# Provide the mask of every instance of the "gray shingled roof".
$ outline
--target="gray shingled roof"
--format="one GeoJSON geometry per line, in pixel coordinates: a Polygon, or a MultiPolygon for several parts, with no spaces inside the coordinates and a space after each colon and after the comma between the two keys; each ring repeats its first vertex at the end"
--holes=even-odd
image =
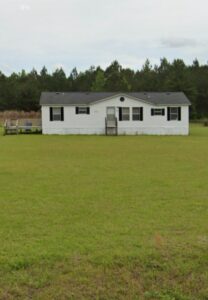
{"type": "Polygon", "coordinates": [[[96,93],[98,92],[68,92],[64,93],[50,92],[42,92],[40,100],[40,105],[81,105],[88,105],[107,98],[118,95],[126,95],[145,102],[150,103],[154,105],[190,105],[190,102],[183,92],[136,92],[130,93],[102,92],[96,93]]]}

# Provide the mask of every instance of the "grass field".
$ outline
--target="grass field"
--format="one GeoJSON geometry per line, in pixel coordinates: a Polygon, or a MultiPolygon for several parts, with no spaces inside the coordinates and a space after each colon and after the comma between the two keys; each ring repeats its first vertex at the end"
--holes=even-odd
{"type": "Polygon", "coordinates": [[[38,135],[0,136],[0,299],[151,299],[174,300],[208,299],[208,128],[195,124],[191,129],[191,135],[186,137],[129,136],[117,137],[93,136],[44,136],[38,135]]]}

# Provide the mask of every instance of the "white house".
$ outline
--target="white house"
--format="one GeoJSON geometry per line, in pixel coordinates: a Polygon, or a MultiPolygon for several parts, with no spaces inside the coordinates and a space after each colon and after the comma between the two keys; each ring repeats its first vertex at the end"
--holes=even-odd
{"type": "Polygon", "coordinates": [[[65,93],[55,92],[43,92],[41,96],[40,103],[42,111],[42,126],[43,134],[85,134],[136,135],[144,134],[149,135],[189,135],[189,110],[190,102],[183,92],[162,92],[164,93],[152,92],[124,93],[91,93],[69,92],[65,93]]]}

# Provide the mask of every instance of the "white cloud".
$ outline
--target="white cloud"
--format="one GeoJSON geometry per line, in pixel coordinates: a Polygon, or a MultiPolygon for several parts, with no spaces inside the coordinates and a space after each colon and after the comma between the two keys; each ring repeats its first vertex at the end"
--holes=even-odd
{"type": "Polygon", "coordinates": [[[207,34],[208,20],[207,16],[208,4],[207,0],[200,0],[192,2],[188,0],[109,0],[102,1],[91,0],[0,0],[1,7],[0,14],[0,61],[13,66],[14,70],[18,70],[22,68],[30,69],[34,67],[40,68],[45,64],[51,70],[58,61],[69,70],[76,66],[81,69],[100,64],[106,65],[116,58],[124,65],[137,68],[142,65],[144,59],[149,57],[153,64],[165,55],[170,60],[177,56],[190,63],[197,55],[200,61],[207,62],[207,34]]]}
{"type": "Polygon", "coordinates": [[[166,38],[161,40],[161,43],[163,47],[172,48],[180,48],[189,47],[193,47],[197,46],[197,41],[195,39],[187,38],[181,38],[174,37],[170,38],[166,38]]]}
{"type": "Polygon", "coordinates": [[[29,11],[31,9],[30,5],[26,4],[21,4],[20,6],[20,10],[23,11],[29,11]]]}

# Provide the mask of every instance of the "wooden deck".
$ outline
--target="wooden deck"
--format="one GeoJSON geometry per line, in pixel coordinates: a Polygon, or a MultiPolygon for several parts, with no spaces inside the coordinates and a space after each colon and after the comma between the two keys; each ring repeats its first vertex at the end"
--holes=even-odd
{"type": "Polygon", "coordinates": [[[32,133],[41,133],[42,131],[42,126],[41,119],[18,119],[14,120],[10,119],[7,119],[4,124],[4,135],[13,134],[21,134],[32,133]]]}

